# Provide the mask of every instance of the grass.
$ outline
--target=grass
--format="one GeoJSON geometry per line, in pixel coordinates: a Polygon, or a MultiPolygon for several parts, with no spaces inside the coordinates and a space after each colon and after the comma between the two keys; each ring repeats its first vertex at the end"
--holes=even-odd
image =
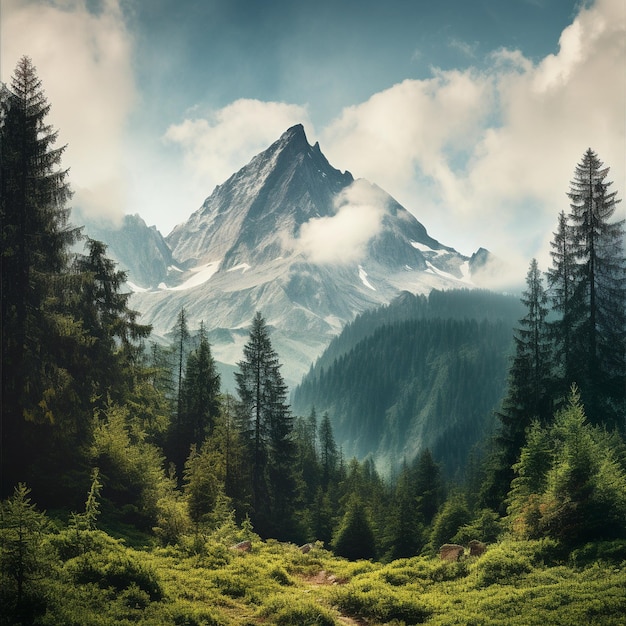
{"type": "Polygon", "coordinates": [[[396,560],[388,564],[340,559],[318,546],[305,555],[296,546],[256,540],[250,553],[237,553],[224,544],[208,543],[198,555],[177,547],[137,549],[119,542],[93,541],[94,550],[59,561],[55,574],[46,580],[43,590],[48,609],[33,622],[39,624],[150,626],[315,625],[367,624],[497,625],[623,624],[626,613],[626,561],[612,560],[555,564],[553,546],[535,542],[504,541],[491,546],[483,556],[458,563],[448,563],[425,557],[396,560]]]}

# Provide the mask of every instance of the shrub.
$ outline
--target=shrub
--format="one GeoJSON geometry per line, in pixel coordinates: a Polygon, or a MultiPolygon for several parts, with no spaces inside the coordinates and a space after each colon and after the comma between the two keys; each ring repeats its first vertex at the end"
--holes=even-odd
{"type": "Polygon", "coordinates": [[[152,601],[160,600],[163,594],[161,586],[155,572],[149,567],[139,562],[129,554],[120,552],[97,553],[91,552],[84,555],[68,561],[66,567],[75,582],[80,584],[95,583],[104,589],[111,587],[119,591],[135,586],[147,593],[152,601]]]}
{"type": "Polygon", "coordinates": [[[570,556],[571,561],[574,565],[579,566],[588,564],[594,561],[604,561],[616,563],[626,562],[626,540],[617,540],[613,541],[606,541],[602,542],[588,543],[582,547],[573,551],[570,556]]]}
{"type": "Polygon", "coordinates": [[[280,626],[292,626],[297,624],[299,626],[336,626],[336,622],[331,612],[314,601],[307,598],[298,598],[281,596],[271,598],[260,611],[263,618],[271,618],[273,624],[280,626]]]}
{"type": "Polygon", "coordinates": [[[498,583],[507,584],[513,582],[517,577],[528,573],[532,570],[531,561],[529,557],[516,551],[511,544],[502,544],[489,550],[477,561],[476,568],[478,575],[478,586],[487,586],[498,583]]]}
{"type": "Polygon", "coordinates": [[[405,588],[390,587],[382,582],[367,580],[349,584],[337,591],[335,597],[336,604],[345,614],[386,623],[397,620],[406,624],[416,624],[421,623],[430,616],[432,611],[416,597],[412,590],[405,588]]]}

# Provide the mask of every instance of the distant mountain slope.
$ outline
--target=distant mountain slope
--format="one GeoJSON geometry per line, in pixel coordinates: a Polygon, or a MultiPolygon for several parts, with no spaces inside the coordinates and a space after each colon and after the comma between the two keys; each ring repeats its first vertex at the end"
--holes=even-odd
{"type": "Polygon", "coordinates": [[[120,225],[113,225],[84,217],[79,211],[74,211],[72,217],[73,221],[85,226],[85,234],[91,238],[105,242],[108,246],[107,255],[118,263],[119,268],[128,273],[129,286],[134,290],[139,290],[143,288],[157,288],[159,284],[164,283],[173,272],[182,270],[176,270],[171,251],[163,236],[154,226],[148,227],[143,219],[138,215],[126,215],[120,225]]]}
{"type": "Polygon", "coordinates": [[[442,462],[449,475],[464,468],[470,448],[483,438],[494,424],[493,412],[499,404],[505,391],[509,354],[512,347],[512,329],[522,313],[518,299],[485,292],[471,291],[433,292],[427,297],[404,294],[388,306],[362,314],[335,339],[292,394],[293,410],[306,415],[314,405],[318,415],[328,410],[339,443],[347,457],[373,457],[381,469],[393,469],[405,458],[410,461],[423,448],[430,448],[435,458],[442,462]]]}
{"type": "Polygon", "coordinates": [[[175,228],[165,239],[157,242],[156,232],[144,226],[144,242],[120,232],[103,233],[103,238],[122,267],[130,270],[129,285],[135,291],[130,304],[142,313],[142,321],[152,324],[156,335],[165,336],[173,326],[181,306],[186,308],[190,327],[195,330],[204,320],[216,360],[232,365],[239,361],[249,325],[257,309],[262,312],[272,332],[272,341],[280,357],[286,381],[293,386],[339,331],[359,313],[389,302],[403,291],[426,294],[432,290],[473,286],[472,269],[481,269],[486,253],[470,259],[431,237],[424,226],[382,189],[331,166],[317,145],[309,145],[303,127],[297,124],[216,189],[189,219],[175,228]],[[151,274],[142,259],[136,258],[141,251],[151,252],[155,269],[151,274]]]}

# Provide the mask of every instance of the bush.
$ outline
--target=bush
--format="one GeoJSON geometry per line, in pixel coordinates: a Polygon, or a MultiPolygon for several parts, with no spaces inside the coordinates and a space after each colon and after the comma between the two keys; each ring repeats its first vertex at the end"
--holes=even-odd
{"type": "Polygon", "coordinates": [[[280,626],[292,626],[297,624],[299,626],[335,626],[336,622],[331,612],[314,601],[307,598],[297,598],[291,597],[279,597],[271,598],[265,605],[261,611],[262,618],[271,618],[273,624],[280,626]]]}
{"type": "Polygon", "coordinates": [[[616,540],[614,541],[609,541],[589,543],[582,547],[573,551],[570,556],[570,560],[574,565],[579,566],[586,565],[594,561],[602,561],[616,563],[626,562],[626,540],[616,540]]]}
{"type": "Polygon", "coordinates": [[[111,587],[119,591],[135,587],[147,593],[151,601],[160,600],[163,594],[161,586],[156,574],[151,568],[144,565],[128,554],[120,552],[96,553],[92,552],[68,561],[66,568],[75,582],[79,584],[94,583],[104,589],[111,587]]]}
{"type": "Polygon", "coordinates": [[[335,603],[345,614],[366,619],[372,619],[385,624],[395,620],[408,624],[416,624],[421,623],[430,616],[432,611],[425,605],[417,599],[412,591],[406,588],[389,587],[381,581],[374,581],[367,580],[347,585],[335,593],[335,603]]]}
{"type": "Polygon", "coordinates": [[[531,561],[529,557],[515,550],[512,544],[502,544],[489,550],[477,561],[476,568],[478,575],[478,586],[488,586],[494,584],[508,584],[514,582],[517,577],[529,573],[532,569],[531,561]]]}

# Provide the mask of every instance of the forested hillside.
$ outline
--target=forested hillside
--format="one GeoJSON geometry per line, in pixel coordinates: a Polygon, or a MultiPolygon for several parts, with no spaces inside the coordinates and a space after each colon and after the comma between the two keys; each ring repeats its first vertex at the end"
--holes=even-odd
{"type": "Polygon", "coordinates": [[[321,414],[328,412],[337,437],[346,455],[361,458],[371,455],[379,467],[387,471],[397,470],[403,459],[410,461],[422,450],[428,448],[445,469],[448,478],[463,470],[473,447],[491,433],[495,425],[495,412],[505,392],[507,368],[513,345],[513,326],[523,310],[518,299],[487,292],[465,290],[445,292],[433,291],[428,297],[406,294],[386,307],[362,314],[333,342],[293,393],[293,408],[302,414],[314,407],[321,414]]]}
{"type": "Polygon", "coordinates": [[[350,416],[344,423],[317,409],[293,410],[269,328],[261,311],[254,316],[236,373],[236,396],[223,392],[205,327],[192,340],[183,307],[165,345],[154,343],[123,289],[125,276],[108,257],[105,244],[82,236],[68,220],[69,181],[53,129],[46,122],[49,106],[31,60],[21,58],[10,86],[0,91],[0,146],[2,414],[0,485],[0,624],[15,625],[345,624],[456,623],[527,624],[529,614],[540,623],[622,624],[626,551],[626,269],[623,221],[615,220],[616,192],[609,191],[608,170],[590,149],[573,171],[569,214],[561,213],[552,244],[552,265],[545,274],[532,259],[520,302],[481,292],[433,293],[428,299],[406,295],[391,307],[359,318],[334,344],[309,375],[332,394],[336,415],[350,416]],[[367,455],[366,441],[398,456],[393,472],[383,476],[371,458],[350,458],[338,443],[338,428],[367,455]],[[496,423],[482,455],[473,455],[471,470],[458,475],[471,443],[486,435],[496,407],[496,423]]]}

